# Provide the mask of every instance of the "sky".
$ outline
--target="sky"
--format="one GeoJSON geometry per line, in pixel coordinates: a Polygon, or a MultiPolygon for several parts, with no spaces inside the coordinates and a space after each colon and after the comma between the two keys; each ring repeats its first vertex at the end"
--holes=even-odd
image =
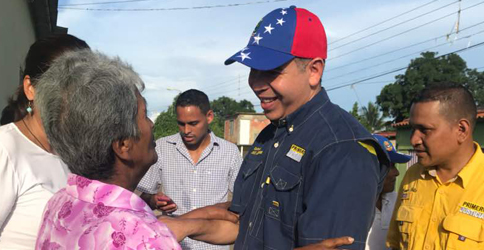
{"type": "Polygon", "coordinates": [[[245,99],[251,101],[260,113],[260,103],[248,86],[247,79],[249,68],[237,63],[225,67],[224,61],[246,45],[255,26],[262,17],[274,9],[293,5],[307,9],[319,16],[325,28],[328,38],[328,57],[322,83],[333,102],[349,111],[356,101],[362,106],[375,101],[377,96],[385,85],[393,82],[396,74],[403,74],[404,70],[389,74],[383,74],[406,66],[423,51],[434,51],[441,55],[459,50],[464,50],[458,54],[466,61],[469,68],[476,68],[480,71],[484,70],[484,46],[476,46],[484,40],[484,0],[352,0],[330,1],[287,0],[97,0],[59,0],[59,12],[57,24],[68,28],[68,33],[85,40],[92,48],[113,56],[118,56],[132,65],[147,85],[142,95],[147,99],[149,115],[154,119],[159,112],[166,110],[178,93],[193,88],[204,91],[213,100],[224,95],[239,100],[245,99]],[[84,5],[95,1],[96,5],[84,5]],[[130,11],[119,11],[126,8],[130,11]]]}

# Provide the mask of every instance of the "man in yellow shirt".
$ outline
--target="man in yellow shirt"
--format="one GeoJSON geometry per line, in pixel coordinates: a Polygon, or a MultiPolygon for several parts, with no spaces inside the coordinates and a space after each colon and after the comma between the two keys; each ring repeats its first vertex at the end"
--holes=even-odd
{"type": "Polygon", "coordinates": [[[418,157],[418,162],[409,168],[401,184],[387,239],[387,246],[393,249],[421,249],[425,250],[454,249],[465,250],[484,249],[484,156],[479,145],[473,141],[472,135],[476,121],[476,105],[470,92],[460,85],[447,84],[435,84],[424,90],[419,98],[413,103],[410,113],[410,124],[412,128],[411,142],[418,157]]]}

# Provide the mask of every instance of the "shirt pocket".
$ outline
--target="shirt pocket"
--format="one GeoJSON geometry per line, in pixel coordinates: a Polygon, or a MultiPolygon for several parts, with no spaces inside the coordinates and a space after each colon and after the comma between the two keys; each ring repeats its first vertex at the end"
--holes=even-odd
{"type": "Polygon", "coordinates": [[[398,224],[398,228],[401,236],[401,247],[405,249],[411,249],[412,241],[412,234],[415,230],[415,223],[421,214],[422,208],[420,207],[404,205],[401,205],[397,212],[396,220],[398,224]]]}
{"type": "Polygon", "coordinates": [[[257,160],[251,159],[247,157],[242,164],[234,186],[234,190],[232,203],[231,210],[238,213],[241,215],[243,214],[247,205],[251,199],[254,199],[254,196],[257,191],[257,186],[255,182],[256,181],[257,171],[262,164],[262,160],[257,160]]]}
{"type": "Polygon", "coordinates": [[[288,170],[296,170],[300,168],[300,164],[283,162],[278,164],[269,172],[270,182],[265,184],[270,184],[265,187],[264,206],[264,239],[266,246],[272,249],[291,249],[294,247],[295,235],[295,231],[294,227],[296,219],[296,211],[298,204],[298,197],[301,180],[301,175],[288,170]]]}
{"type": "Polygon", "coordinates": [[[448,231],[447,248],[445,249],[484,249],[484,225],[483,220],[478,218],[474,218],[470,216],[462,214],[453,214],[455,215],[450,215],[445,218],[443,224],[443,228],[448,231]]]}
{"type": "Polygon", "coordinates": [[[279,220],[284,224],[292,228],[294,224],[294,217],[298,202],[297,201],[299,190],[299,185],[301,182],[301,175],[290,171],[286,168],[296,169],[300,168],[299,164],[291,164],[287,166],[283,163],[275,166],[270,172],[270,180],[273,187],[273,192],[270,192],[267,199],[268,205],[266,210],[267,214],[275,219],[279,220]]]}

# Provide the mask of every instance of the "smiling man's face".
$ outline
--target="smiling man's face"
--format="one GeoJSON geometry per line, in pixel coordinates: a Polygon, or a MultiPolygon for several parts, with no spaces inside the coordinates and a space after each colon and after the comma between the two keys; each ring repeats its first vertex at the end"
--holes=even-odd
{"type": "Polygon", "coordinates": [[[261,102],[261,107],[269,120],[275,121],[284,118],[295,111],[311,99],[312,95],[309,79],[309,71],[301,69],[293,59],[291,62],[273,70],[264,71],[252,69],[249,76],[249,84],[252,89],[261,102]]]}

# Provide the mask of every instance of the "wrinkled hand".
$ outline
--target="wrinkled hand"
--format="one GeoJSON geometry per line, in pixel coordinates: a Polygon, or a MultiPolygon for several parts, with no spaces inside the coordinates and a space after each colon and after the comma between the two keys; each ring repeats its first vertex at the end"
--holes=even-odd
{"type": "Polygon", "coordinates": [[[181,216],[183,218],[197,219],[220,220],[226,220],[235,223],[237,223],[239,219],[238,215],[227,210],[230,206],[231,202],[225,202],[223,203],[219,203],[212,205],[196,209],[181,216]]]}
{"type": "Polygon", "coordinates": [[[171,213],[177,210],[177,206],[171,198],[167,196],[162,192],[158,192],[157,194],[153,195],[152,196],[150,202],[152,207],[156,208],[160,210],[164,213],[171,213]]]}
{"type": "Polygon", "coordinates": [[[354,239],[350,237],[342,237],[338,238],[333,238],[324,240],[316,244],[314,244],[299,248],[294,249],[296,250],[337,250],[339,246],[349,245],[353,243],[354,239]]]}

